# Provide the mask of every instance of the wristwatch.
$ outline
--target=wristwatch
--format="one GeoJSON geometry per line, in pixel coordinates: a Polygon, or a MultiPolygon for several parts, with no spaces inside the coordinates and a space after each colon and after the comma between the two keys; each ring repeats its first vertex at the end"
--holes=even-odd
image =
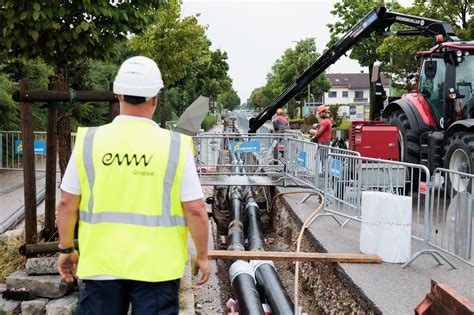
{"type": "Polygon", "coordinates": [[[75,249],[74,246],[69,247],[67,248],[63,248],[59,243],[58,248],[60,253],[63,254],[69,254],[73,252],[74,252],[75,249]]]}

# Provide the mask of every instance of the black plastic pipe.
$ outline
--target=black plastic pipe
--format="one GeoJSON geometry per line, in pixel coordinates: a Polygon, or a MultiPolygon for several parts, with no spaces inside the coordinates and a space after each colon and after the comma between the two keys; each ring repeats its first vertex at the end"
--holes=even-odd
{"type": "Polygon", "coordinates": [[[281,314],[294,314],[294,305],[284,287],[274,266],[273,262],[269,261],[252,261],[253,266],[257,283],[263,288],[266,299],[272,311],[272,315],[281,314]]]}
{"type": "Polygon", "coordinates": [[[250,251],[255,250],[264,250],[264,245],[263,234],[259,214],[259,209],[258,204],[254,201],[253,197],[247,197],[246,210],[248,225],[248,233],[249,249],[250,251]]]}
{"type": "MultiPolygon", "coordinates": [[[[269,304],[273,314],[294,314],[294,306],[279,277],[272,261],[252,261],[251,263],[253,267],[257,283],[262,287],[268,304],[269,304]]],[[[246,196],[246,203],[245,207],[247,216],[248,228],[249,250],[264,250],[264,243],[259,214],[259,208],[253,197],[253,196],[250,190],[246,196]]]]}
{"type": "Polygon", "coordinates": [[[241,205],[241,194],[240,187],[234,186],[230,188],[229,192],[230,206],[230,222],[228,228],[228,236],[227,240],[228,250],[245,250],[244,245],[244,228],[242,220],[241,205]]]}
{"type": "Polygon", "coordinates": [[[239,314],[248,315],[254,315],[264,314],[264,312],[256,285],[254,274],[252,267],[249,263],[241,260],[239,260],[232,264],[229,270],[232,287],[239,306],[239,314]]]}

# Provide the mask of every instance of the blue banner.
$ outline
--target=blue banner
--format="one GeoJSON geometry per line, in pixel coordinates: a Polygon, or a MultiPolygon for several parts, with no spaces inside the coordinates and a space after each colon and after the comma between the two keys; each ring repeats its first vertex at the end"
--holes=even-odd
{"type": "Polygon", "coordinates": [[[246,142],[240,141],[241,142],[235,141],[231,141],[231,147],[230,149],[232,153],[256,153],[260,152],[260,142],[258,141],[244,141],[246,142]]]}
{"type": "MultiPolygon", "coordinates": [[[[37,155],[46,155],[46,141],[39,140],[35,140],[34,143],[34,154],[37,155]]],[[[23,154],[23,148],[22,141],[20,140],[16,140],[15,143],[15,153],[18,154],[23,154]]]]}
{"type": "Polygon", "coordinates": [[[306,167],[306,152],[304,151],[303,151],[299,152],[299,153],[297,161],[298,165],[305,167],[306,167]]]}
{"type": "Polygon", "coordinates": [[[333,160],[330,165],[330,168],[329,172],[330,176],[336,177],[337,178],[341,178],[341,171],[342,165],[340,160],[333,160]]]}

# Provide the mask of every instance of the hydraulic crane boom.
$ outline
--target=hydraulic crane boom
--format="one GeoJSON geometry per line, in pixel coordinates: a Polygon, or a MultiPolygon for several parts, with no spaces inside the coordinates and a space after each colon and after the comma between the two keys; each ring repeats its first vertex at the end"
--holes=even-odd
{"type": "Polygon", "coordinates": [[[370,12],[353,27],[348,32],[348,33],[329,49],[298,77],[295,82],[282,93],[278,97],[274,102],[255,117],[251,118],[249,122],[249,133],[255,133],[266,121],[271,119],[278,109],[284,106],[310,84],[316,77],[320,75],[331,65],[355,45],[365,38],[370,36],[372,32],[382,35],[417,36],[421,35],[430,36],[443,35],[443,41],[448,41],[459,40],[455,34],[452,25],[446,22],[398,13],[392,12],[387,12],[385,7],[379,7],[374,9],[370,12]],[[414,29],[391,32],[390,28],[394,23],[398,23],[414,27],[414,29]]]}

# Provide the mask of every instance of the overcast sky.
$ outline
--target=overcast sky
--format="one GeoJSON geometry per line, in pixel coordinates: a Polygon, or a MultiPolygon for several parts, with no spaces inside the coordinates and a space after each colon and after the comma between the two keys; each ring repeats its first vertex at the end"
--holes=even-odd
{"type": "MultiPolygon", "coordinates": [[[[234,82],[234,86],[243,102],[245,102],[254,88],[264,85],[266,76],[276,59],[280,57],[287,48],[296,46],[294,42],[309,37],[315,37],[318,52],[322,52],[328,41],[330,35],[326,25],[337,20],[329,13],[336,0],[259,0],[255,1],[247,0],[183,0],[182,11],[185,16],[201,13],[199,20],[201,25],[208,25],[207,35],[212,42],[212,49],[220,49],[227,52],[229,58],[230,74],[234,82]]],[[[351,73],[363,70],[368,71],[359,66],[358,62],[347,58],[342,58],[329,69],[328,73],[351,73]]],[[[412,0],[399,0],[402,5],[408,5],[412,0]]]]}

